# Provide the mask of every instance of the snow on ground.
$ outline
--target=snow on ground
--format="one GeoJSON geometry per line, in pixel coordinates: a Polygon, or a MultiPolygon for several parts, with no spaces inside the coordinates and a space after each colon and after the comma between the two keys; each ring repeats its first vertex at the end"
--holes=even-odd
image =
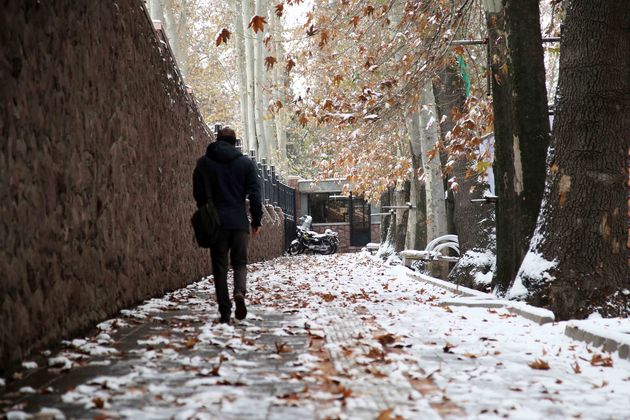
{"type": "MultiPolygon", "coordinates": [[[[249,295],[250,315],[246,321],[227,326],[214,323],[217,315],[211,280],[207,279],[120,313],[122,317],[102,322],[96,336],[66,341],[64,349],[47,360],[49,366],[69,372],[82,366],[100,364],[105,372],[61,393],[61,401],[91,410],[101,409],[129,418],[263,418],[274,409],[288,409],[281,418],[395,418],[434,418],[436,414],[456,418],[560,419],[578,417],[593,419],[630,418],[630,362],[564,336],[565,322],[540,326],[505,310],[440,305],[440,301],[457,296],[439,287],[407,276],[407,268],[388,266],[366,253],[325,256],[284,257],[249,266],[249,295]],[[136,348],[125,352],[116,350],[116,330],[149,322],[146,334],[133,342],[136,348]],[[384,411],[377,403],[384,398],[373,394],[395,394],[400,391],[403,404],[384,411]],[[326,339],[320,351],[311,347],[321,337],[326,339]],[[326,352],[332,356],[332,367],[326,368],[326,352]],[[186,313],[166,316],[180,309],[186,313]]],[[[594,319],[579,322],[592,328],[607,328],[624,339],[630,329],[627,320],[594,319]]],[[[25,388],[20,391],[25,394],[41,391],[25,388]]]]}
{"type": "MultiPolygon", "coordinates": [[[[406,350],[415,357],[415,363],[430,376],[452,401],[461,406],[469,417],[552,418],[582,417],[587,418],[630,418],[630,362],[566,337],[563,332],[567,323],[561,322],[541,326],[502,309],[493,309],[438,306],[439,299],[456,296],[440,288],[409,278],[402,267],[384,267],[365,254],[347,254],[327,257],[308,256],[294,262],[281,260],[263,264],[255,274],[257,281],[253,283],[283,290],[288,276],[293,277],[295,289],[306,289],[310,295],[327,297],[319,302],[317,298],[309,308],[311,317],[317,320],[318,304],[325,305],[324,300],[333,300],[327,304],[366,309],[375,316],[382,329],[401,338],[404,345],[412,345],[406,350]]],[[[411,363],[409,369],[417,369],[411,363]]]]}

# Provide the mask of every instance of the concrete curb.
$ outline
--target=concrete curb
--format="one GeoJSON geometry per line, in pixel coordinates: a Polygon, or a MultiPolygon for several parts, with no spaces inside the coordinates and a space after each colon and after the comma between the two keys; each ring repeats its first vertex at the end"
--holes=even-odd
{"type": "Polygon", "coordinates": [[[584,327],[570,323],[565,328],[565,335],[574,339],[592,344],[595,347],[602,347],[604,352],[618,352],[619,357],[625,359],[630,360],[630,336],[626,339],[608,336],[598,332],[594,332],[584,327]]]}
{"type": "MultiPolygon", "coordinates": [[[[431,284],[462,296],[457,298],[443,299],[438,303],[442,306],[460,306],[484,308],[500,308],[504,307],[511,312],[541,325],[555,322],[555,315],[551,311],[529,305],[523,302],[517,302],[497,299],[489,294],[461,286],[442,280],[408,270],[407,275],[412,278],[431,284]]],[[[630,335],[626,337],[610,331],[594,331],[586,327],[580,326],[570,322],[565,328],[564,334],[573,339],[589,343],[596,347],[602,347],[605,352],[617,352],[620,358],[630,360],[630,335]]]]}
{"type": "Polygon", "coordinates": [[[492,295],[435,278],[408,270],[407,273],[408,276],[437,286],[470,299],[448,299],[440,302],[441,305],[489,308],[499,308],[504,307],[513,313],[537,323],[541,325],[555,321],[555,316],[551,311],[526,304],[522,302],[517,302],[497,299],[492,295]]]}

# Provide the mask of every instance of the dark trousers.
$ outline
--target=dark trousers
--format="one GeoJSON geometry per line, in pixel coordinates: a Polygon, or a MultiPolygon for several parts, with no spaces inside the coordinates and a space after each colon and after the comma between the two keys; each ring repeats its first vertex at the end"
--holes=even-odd
{"type": "Polygon", "coordinates": [[[228,263],[228,253],[230,258],[232,267],[234,272],[234,294],[246,295],[247,252],[249,233],[244,231],[230,230],[225,230],[221,232],[220,237],[215,245],[211,247],[211,253],[212,269],[219,311],[223,315],[230,314],[232,305],[230,300],[227,283],[228,263]]]}

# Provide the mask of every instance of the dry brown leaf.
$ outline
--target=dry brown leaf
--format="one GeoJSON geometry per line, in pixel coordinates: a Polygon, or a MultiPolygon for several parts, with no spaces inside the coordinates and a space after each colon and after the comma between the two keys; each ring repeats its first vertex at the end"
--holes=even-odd
{"type": "Polygon", "coordinates": [[[264,63],[267,71],[271,69],[274,65],[276,62],[276,58],[272,56],[268,56],[264,58],[264,63]]]}
{"type": "Polygon", "coordinates": [[[576,360],[574,365],[571,365],[572,369],[573,369],[574,373],[579,374],[581,373],[581,369],[579,364],[578,364],[577,360],[576,360]]]}
{"type": "Polygon", "coordinates": [[[265,17],[256,15],[251,18],[251,19],[248,25],[248,27],[253,29],[255,33],[264,31],[264,26],[267,22],[265,17]]]}
{"type": "Polygon", "coordinates": [[[282,343],[276,342],[275,343],[276,352],[277,354],[284,353],[289,353],[293,351],[292,347],[290,346],[285,342],[280,342],[282,343]]]}
{"type": "Polygon", "coordinates": [[[611,357],[609,356],[603,356],[597,353],[592,356],[590,363],[594,366],[613,367],[613,362],[611,357]]]}
{"type": "Polygon", "coordinates": [[[341,399],[345,399],[351,396],[352,394],[352,390],[343,386],[340,385],[337,390],[341,395],[341,399]]]}
{"type": "Polygon", "coordinates": [[[329,32],[326,30],[322,30],[320,33],[320,39],[318,45],[321,49],[322,48],[328,43],[329,37],[329,32]]]}
{"type": "Polygon", "coordinates": [[[336,297],[336,296],[328,292],[329,293],[322,294],[320,295],[324,301],[329,302],[333,301],[336,297]]]}
{"type": "Polygon", "coordinates": [[[105,402],[102,398],[98,397],[94,397],[92,401],[96,408],[99,409],[103,409],[104,407],[105,402]]]}
{"type": "Polygon", "coordinates": [[[221,43],[226,43],[227,45],[227,42],[231,35],[231,32],[226,28],[222,28],[222,29],[217,35],[215,41],[217,47],[221,45],[221,43]]]}
{"type": "Polygon", "coordinates": [[[193,348],[196,344],[198,344],[200,340],[196,337],[190,337],[184,341],[184,345],[189,349],[193,348]]]}
{"type": "Polygon", "coordinates": [[[443,352],[448,353],[454,353],[450,350],[456,346],[449,343],[447,341],[443,348],[443,352]]]}
{"type": "Polygon", "coordinates": [[[283,13],[284,7],[283,3],[278,3],[275,7],[275,12],[276,16],[281,17],[283,13]]]}
{"type": "Polygon", "coordinates": [[[380,335],[374,337],[381,345],[386,346],[392,344],[396,341],[396,337],[393,334],[389,333],[388,333],[380,335]]]}
{"type": "Polygon", "coordinates": [[[402,420],[404,419],[400,416],[393,413],[394,409],[393,410],[392,408],[381,411],[377,417],[376,420],[402,420]]]}
{"type": "Polygon", "coordinates": [[[549,364],[545,361],[541,359],[538,359],[533,362],[529,363],[528,366],[533,369],[542,370],[549,370],[550,368],[549,364]]]}

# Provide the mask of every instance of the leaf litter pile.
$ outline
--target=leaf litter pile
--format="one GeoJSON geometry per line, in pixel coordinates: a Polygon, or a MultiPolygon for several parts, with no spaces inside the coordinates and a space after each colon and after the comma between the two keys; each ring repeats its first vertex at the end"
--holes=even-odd
{"type": "Polygon", "coordinates": [[[63,349],[53,355],[45,352],[43,362],[24,361],[25,370],[0,385],[5,387],[38,368],[65,374],[96,367],[101,372],[65,390],[53,384],[41,390],[25,386],[7,397],[24,396],[4,411],[17,416],[33,410],[26,397],[59,393],[60,404],[37,409],[61,419],[63,415],[108,418],[371,418],[382,419],[458,417],[548,418],[617,418],[628,409],[630,398],[630,362],[564,336],[565,323],[540,326],[503,310],[440,305],[440,300],[454,297],[450,292],[408,277],[403,267],[388,267],[366,253],[325,256],[284,257],[249,266],[249,318],[226,326],[218,324],[211,277],[132,309],[121,311],[120,317],[98,324],[99,331],[90,337],[63,342],[63,349]]]}

